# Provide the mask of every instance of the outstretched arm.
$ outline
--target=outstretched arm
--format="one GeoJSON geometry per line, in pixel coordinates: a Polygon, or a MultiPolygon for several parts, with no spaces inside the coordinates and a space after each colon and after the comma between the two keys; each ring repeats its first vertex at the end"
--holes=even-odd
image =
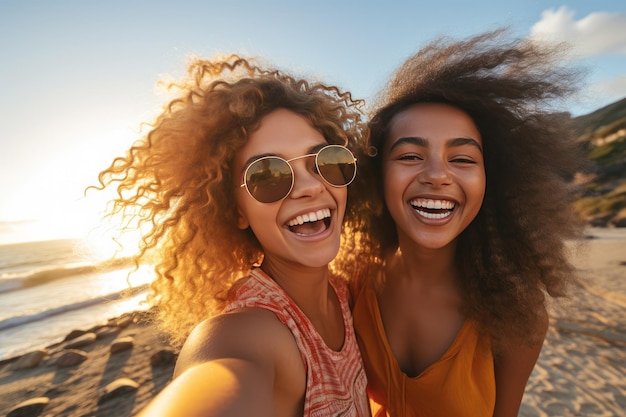
{"type": "Polygon", "coordinates": [[[169,385],[140,413],[139,417],[146,417],[187,416],[191,417],[210,416],[241,416],[245,415],[268,416],[273,416],[272,376],[263,367],[249,361],[238,359],[220,359],[206,362],[189,368],[179,376],[169,385]]]}
{"type": "Polygon", "coordinates": [[[140,413],[139,417],[208,416],[235,416],[250,415],[268,417],[293,413],[301,410],[306,381],[305,373],[299,351],[291,333],[270,312],[258,309],[249,309],[244,311],[217,316],[201,324],[192,332],[181,352],[175,370],[175,379],[140,413]]]}

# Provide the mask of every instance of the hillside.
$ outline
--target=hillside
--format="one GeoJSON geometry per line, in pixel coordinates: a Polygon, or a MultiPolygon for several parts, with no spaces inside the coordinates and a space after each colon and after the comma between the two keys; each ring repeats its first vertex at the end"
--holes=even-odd
{"type": "Polygon", "coordinates": [[[623,129],[626,119],[626,98],[623,99],[592,112],[586,115],[580,116],[574,119],[580,127],[579,134],[583,137],[588,138],[601,136],[615,128],[615,124],[621,124],[623,129]]]}
{"type": "Polygon", "coordinates": [[[584,144],[588,157],[592,163],[591,172],[579,175],[575,182],[580,190],[579,198],[576,202],[575,207],[591,225],[601,227],[626,227],[626,98],[606,106],[586,115],[580,116],[573,119],[578,128],[580,141],[584,144]]]}

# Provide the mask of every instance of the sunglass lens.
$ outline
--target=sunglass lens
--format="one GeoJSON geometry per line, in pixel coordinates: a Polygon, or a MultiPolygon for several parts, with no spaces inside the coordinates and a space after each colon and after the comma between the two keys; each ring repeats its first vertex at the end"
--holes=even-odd
{"type": "Polygon", "coordinates": [[[248,190],[253,197],[260,202],[265,203],[270,203],[278,201],[282,199],[288,195],[292,186],[292,172],[287,162],[279,158],[271,157],[266,157],[258,160],[251,164],[246,172],[246,182],[248,190]]]}
{"type": "Polygon", "coordinates": [[[340,146],[329,146],[321,150],[317,158],[317,164],[320,173],[327,182],[334,186],[344,186],[352,182],[356,174],[356,160],[349,150],[340,146]]]}

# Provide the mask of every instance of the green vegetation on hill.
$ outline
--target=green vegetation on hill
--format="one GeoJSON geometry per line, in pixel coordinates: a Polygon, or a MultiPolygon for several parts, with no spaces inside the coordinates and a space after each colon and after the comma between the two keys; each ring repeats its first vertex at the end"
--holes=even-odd
{"type": "Polygon", "coordinates": [[[575,205],[576,209],[591,225],[603,227],[626,227],[626,98],[585,115],[575,118],[574,121],[578,127],[580,136],[579,140],[584,144],[588,157],[592,164],[591,172],[580,176],[577,180],[577,184],[580,188],[580,193],[575,205]]]}
{"type": "Polygon", "coordinates": [[[574,120],[579,127],[579,135],[584,138],[592,139],[618,130],[618,126],[621,122],[622,128],[626,127],[626,98],[623,99],[594,111],[586,115],[576,117],[574,120]]]}

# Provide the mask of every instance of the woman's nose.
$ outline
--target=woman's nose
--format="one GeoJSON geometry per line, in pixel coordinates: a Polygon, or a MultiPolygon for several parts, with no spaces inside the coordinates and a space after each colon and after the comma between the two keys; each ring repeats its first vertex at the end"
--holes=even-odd
{"type": "Polygon", "coordinates": [[[451,178],[447,161],[436,158],[429,158],[424,163],[418,179],[423,183],[436,187],[451,184],[451,178]]]}
{"type": "Polygon", "coordinates": [[[316,171],[314,163],[313,166],[305,160],[292,162],[292,167],[294,174],[294,184],[290,196],[292,198],[299,198],[305,196],[312,196],[320,193],[325,189],[325,185],[324,181],[316,171]]]}

